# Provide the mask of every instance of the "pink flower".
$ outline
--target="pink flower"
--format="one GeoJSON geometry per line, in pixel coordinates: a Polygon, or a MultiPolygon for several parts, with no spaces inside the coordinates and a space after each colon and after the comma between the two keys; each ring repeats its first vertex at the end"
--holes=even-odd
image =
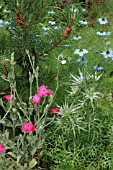
{"type": "Polygon", "coordinates": [[[33,103],[35,104],[39,103],[37,104],[40,104],[41,99],[39,95],[37,94],[36,94],[32,96],[33,100],[33,103]]]}
{"type": "Polygon", "coordinates": [[[11,99],[11,98],[15,96],[12,94],[11,95],[7,95],[3,97],[6,99],[9,103],[11,99]]]}
{"type": "Polygon", "coordinates": [[[4,152],[5,147],[1,144],[0,145],[0,153],[1,155],[3,151],[4,152]]]}
{"type": "Polygon", "coordinates": [[[37,92],[37,93],[40,97],[43,96],[47,96],[53,92],[52,90],[48,89],[47,90],[47,86],[43,85],[41,86],[40,86],[37,92]]]}
{"type": "Polygon", "coordinates": [[[58,113],[60,109],[60,107],[56,107],[58,108],[51,108],[49,109],[55,116],[57,112],[58,113]]]}
{"type": "Polygon", "coordinates": [[[22,129],[27,133],[29,133],[35,130],[36,129],[34,125],[33,124],[29,122],[24,122],[26,123],[22,123],[22,129]]]}

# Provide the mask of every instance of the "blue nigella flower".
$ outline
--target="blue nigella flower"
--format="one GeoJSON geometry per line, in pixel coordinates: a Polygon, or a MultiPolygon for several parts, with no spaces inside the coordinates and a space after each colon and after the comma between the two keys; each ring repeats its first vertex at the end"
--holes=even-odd
{"type": "Polygon", "coordinates": [[[85,49],[76,49],[74,53],[74,54],[78,54],[79,56],[83,56],[83,55],[88,53],[89,52],[85,49]]]}
{"type": "Polygon", "coordinates": [[[3,25],[9,25],[11,23],[7,21],[3,23],[5,24],[3,25]]]}
{"type": "Polygon", "coordinates": [[[52,25],[55,25],[57,23],[54,21],[49,21],[48,23],[52,25]]]}
{"type": "Polygon", "coordinates": [[[107,57],[113,58],[113,51],[112,50],[108,50],[101,53],[102,54],[104,58],[109,58],[107,57]]]}
{"type": "Polygon", "coordinates": [[[94,70],[96,70],[100,71],[104,70],[104,68],[98,64],[99,65],[93,66],[94,70]]]}
{"type": "Polygon", "coordinates": [[[87,22],[88,21],[82,20],[78,22],[83,25],[87,25],[89,23],[87,22]]]}
{"type": "Polygon", "coordinates": [[[98,32],[95,34],[102,36],[108,36],[112,33],[110,32],[98,32]]]}
{"type": "Polygon", "coordinates": [[[106,44],[107,45],[109,46],[111,42],[107,41],[106,44]]]}
{"type": "Polygon", "coordinates": [[[43,26],[42,29],[46,31],[50,29],[49,27],[45,26],[43,26]]]}
{"type": "Polygon", "coordinates": [[[76,8],[70,8],[70,11],[76,13],[78,9],[76,8]]]}
{"type": "Polygon", "coordinates": [[[0,27],[3,27],[3,20],[0,20],[0,27]]]}
{"type": "Polygon", "coordinates": [[[11,13],[11,11],[10,10],[6,10],[5,8],[4,12],[7,13],[11,13]]]}
{"type": "Polygon", "coordinates": [[[60,63],[64,65],[64,63],[65,65],[67,61],[65,59],[63,55],[64,54],[59,54],[58,59],[59,62],[60,60],[60,63]]]}
{"type": "Polygon", "coordinates": [[[80,65],[85,64],[83,65],[87,65],[88,59],[84,57],[80,57],[82,58],[79,58],[75,61],[78,62],[80,63],[80,65]]]}
{"type": "Polygon", "coordinates": [[[60,26],[55,26],[54,28],[55,30],[59,30],[60,28],[60,26]]]}
{"type": "Polygon", "coordinates": [[[102,25],[104,25],[108,23],[107,19],[105,18],[98,18],[98,22],[102,25]]]}
{"type": "Polygon", "coordinates": [[[65,44],[64,46],[69,47],[70,45],[69,44],[65,44]]]}
{"type": "Polygon", "coordinates": [[[54,14],[54,11],[48,11],[48,14],[54,14]]]}
{"type": "Polygon", "coordinates": [[[96,55],[98,52],[98,50],[95,50],[96,55]]]}
{"type": "Polygon", "coordinates": [[[46,35],[50,34],[48,32],[44,32],[45,36],[46,35]]]}
{"type": "Polygon", "coordinates": [[[79,40],[83,38],[80,36],[74,36],[73,39],[75,40],[79,40]]]}

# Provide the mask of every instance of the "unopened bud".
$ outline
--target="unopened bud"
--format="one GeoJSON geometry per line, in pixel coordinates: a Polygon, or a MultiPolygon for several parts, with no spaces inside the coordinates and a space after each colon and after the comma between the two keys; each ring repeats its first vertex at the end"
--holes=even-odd
{"type": "Polygon", "coordinates": [[[26,54],[29,55],[29,51],[30,50],[26,49],[26,54]]]}
{"type": "Polygon", "coordinates": [[[37,73],[39,71],[39,67],[37,65],[36,69],[37,73]]]}
{"type": "Polygon", "coordinates": [[[17,9],[20,9],[20,5],[18,1],[17,1],[16,5],[17,9]]]}
{"type": "Polygon", "coordinates": [[[35,56],[32,56],[32,60],[35,60],[35,56]]]}
{"type": "Polygon", "coordinates": [[[11,55],[11,63],[15,62],[14,61],[14,51],[11,55]]]}

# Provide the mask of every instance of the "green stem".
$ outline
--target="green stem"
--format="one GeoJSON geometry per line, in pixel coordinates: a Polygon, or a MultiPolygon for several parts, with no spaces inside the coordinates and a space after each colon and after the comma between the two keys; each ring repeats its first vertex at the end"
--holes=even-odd
{"type": "Polygon", "coordinates": [[[90,101],[88,99],[86,109],[86,119],[89,120],[89,105],[90,101]]]}
{"type": "Polygon", "coordinates": [[[15,126],[14,121],[13,124],[13,137],[15,137],[15,128],[16,130],[15,126]]]}

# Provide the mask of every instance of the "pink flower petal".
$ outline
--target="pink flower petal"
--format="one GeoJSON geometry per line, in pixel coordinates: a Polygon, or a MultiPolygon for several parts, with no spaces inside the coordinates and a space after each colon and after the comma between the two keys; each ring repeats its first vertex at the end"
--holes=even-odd
{"type": "Polygon", "coordinates": [[[52,90],[48,89],[47,90],[47,86],[43,85],[39,87],[37,93],[40,97],[45,96],[47,96],[53,92],[52,90]]]}
{"type": "Polygon", "coordinates": [[[15,96],[12,94],[11,95],[7,95],[3,97],[6,99],[9,103],[11,99],[11,98],[15,96]]]}
{"type": "Polygon", "coordinates": [[[34,125],[33,124],[29,122],[26,122],[22,124],[22,129],[27,133],[29,133],[35,130],[36,129],[34,125]]]}
{"type": "Polygon", "coordinates": [[[1,144],[0,145],[0,153],[1,155],[4,151],[5,147],[1,144]]]}
{"type": "Polygon", "coordinates": [[[33,100],[33,103],[36,104],[40,104],[41,99],[39,95],[37,94],[36,94],[32,96],[33,100]]]}
{"type": "Polygon", "coordinates": [[[49,109],[54,115],[59,112],[60,108],[61,107],[56,107],[58,108],[51,108],[49,109]]]}

